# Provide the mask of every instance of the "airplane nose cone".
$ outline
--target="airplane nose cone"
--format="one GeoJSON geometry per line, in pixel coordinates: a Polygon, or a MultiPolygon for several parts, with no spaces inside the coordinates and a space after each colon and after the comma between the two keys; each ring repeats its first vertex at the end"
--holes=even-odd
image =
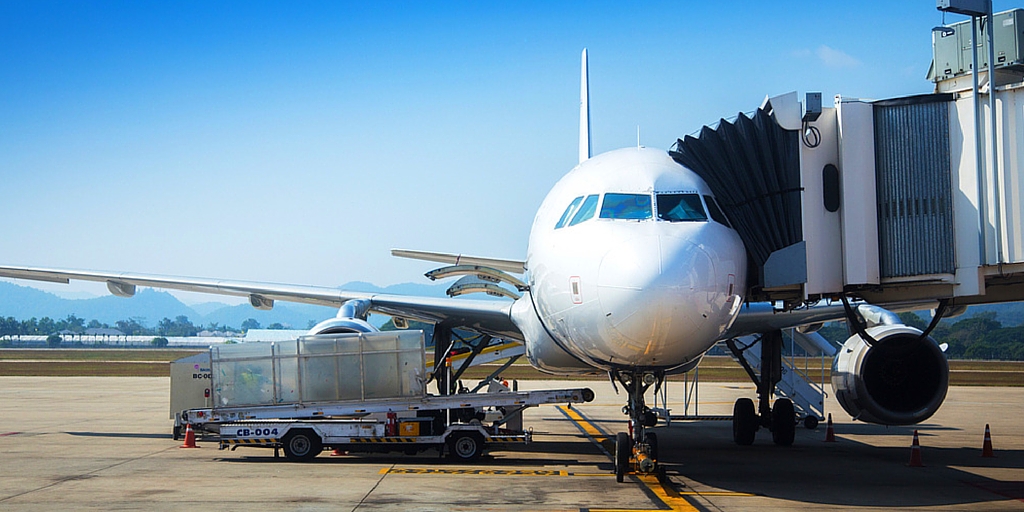
{"type": "Polygon", "coordinates": [[[702,337],[710,306],[710,293],[714,293],[715,271],[712,260],[703,249],[683,238],[664,236],[647,236],[631,239],[608,252],[599,266],[598,296],[606,321],[606,332],[619,358],[634,359],[630,364],[656,366],[682,363],[679,359],[693,357],[693,351],[685,341],[702,337]]]}

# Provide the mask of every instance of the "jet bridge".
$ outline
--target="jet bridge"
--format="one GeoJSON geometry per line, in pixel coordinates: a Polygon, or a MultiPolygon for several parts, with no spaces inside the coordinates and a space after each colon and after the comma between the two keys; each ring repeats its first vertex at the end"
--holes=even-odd
{"type": "MultiPolygon", "coordinates": [[[[675,160],[704,177],[742,238],[750,256],[750,300],[784,301],[788,308],[812,301],[852,294],[873,302],[922,301],[949,298],[955,305],[1024,300],[1024,58],[1024,9],[996,14],[995,47],[1002,49],[993,81],[983,72],[976,102],[970,78],[954,72],[933,74],[934,93],[875,101],[836,95],[833,107],[820,108],[820,95],[809,94],[802,103],[795,92],[769,98],[752,114],[743,114],[678,140],[670,152],[675,160]],[[994,94],[994,109],[989,106],[989,94],[994,94]]],[[[936,43],[936,63],[944,57],[945,45],[936,43]]]]}

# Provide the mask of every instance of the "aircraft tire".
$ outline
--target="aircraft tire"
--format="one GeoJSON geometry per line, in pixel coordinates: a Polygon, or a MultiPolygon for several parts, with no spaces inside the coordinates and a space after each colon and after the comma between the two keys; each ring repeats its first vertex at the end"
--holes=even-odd
{"type": "Polygon", "coordinates": [[[619,432],[616,437],[615,452],[615,466],[616,482],[622,483],[629,464],[629,460],[632,454],[632,442],[628,434],[623,432],[619,432]]]}
{"type": "Polygon", "coordinates": [[[748,398],[740,398],[734,403],[733,418],[733,437],[735,442],[739,445],[744,446],[748,446],[753,444],[758,426],[758,420],[753,401],[748,398]]]}
{"type": "Polygon", "coordinates": [[[649,451],[648,455],[657,462],[658,460],[658,439],[656,433],[649,433],[645,435],[645,439],[649,447],[649,451]]]}
{"type": "Polygon", "coordinates": [[[791,400],[785,398],[776,400],[772,410],[771,426],[773,442],[780,446],[788,446],[792,445],[795,439],[795,427],[796,429],[794,407],[791,400]]]}

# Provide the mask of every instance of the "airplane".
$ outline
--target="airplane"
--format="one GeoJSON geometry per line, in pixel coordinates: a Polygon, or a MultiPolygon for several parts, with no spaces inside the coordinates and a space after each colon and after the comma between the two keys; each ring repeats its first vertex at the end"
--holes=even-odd
{"type": "MultiPolygon", "coordinates": [[[[932,415],[942,403],[948,386],[948,366],[940,346],[925,332],[902,324],[895,315],[874,304],[841,302],[779,310],[775,304],[748,301],[748,250],[730,221],[729,209],[700,176],[659,149],[632,147],[591,155],[587,50],[582,50],[579,163],[553,186],[535,215],[524,261],[394,249],[393,255],[449,264],[434,275],[478,277],[515,286],[522,294],[509,301],[419,297],[353,292],[324,287],[139,274],[12,266],[0,266],[0,277],[66,283],[72,280],[104,282],[114,296],[131,297],[139,286],[246,297],[256,309],[270,309],[277,300],[339,307],[338,315],[311,328],[310,334],[374,331],[366,316],[371,312],[395,317],[397,326],[412,320],[434,323],[435,357],[444,355],[456,328],[523,343],[530,363],[541,371],[563,375],[603,372],[625,389],[630,430],[616,434],[616,468],[634,452],[657,461],[656,416],[645,403],[645,394],[653,385],[657,391],[667,375],[691,371],[717,342],[752,335],[761,336],[762,375],[758,384],[759,407],[749,398],[739,398],[734,405],[733,432],[736,443],[750,445],[759,427],[770,428],[775,444],[791,446],[795,435],[794,406],[788,398],[771,401],[775,382],[767,374],[781,350],[781,329],[847,318],[853,332],[832,365],[832,383],[842,407],[856,419],[886,425],[919,423],[932,415]]],[[[439,391],[446,394],[454,389],[438,378],[439,391]]]]}

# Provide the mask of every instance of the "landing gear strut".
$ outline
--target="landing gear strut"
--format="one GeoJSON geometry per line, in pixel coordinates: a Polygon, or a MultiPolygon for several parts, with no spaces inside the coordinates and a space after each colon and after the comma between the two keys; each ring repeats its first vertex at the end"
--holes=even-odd
{"type": "Polygon", "coordinates": [[[743,352],[754,345],[739,347],[735,340],[727,340],[727,345],[744,368],[757,387],[758,405],[756,412],[752,399],[742,397],[735,402],[733,414],[733,440],[740,445],[752,445],[758,428],[766,427],[771,430],[774,443],[781,446],[789,446],[793,444],[795,437],[796,418],[793,403],[785,398],[776,399],[773,407],[770,403],[770,398],[775,394],[775,386],[782,378],[782,331],[772,331],[762,335],[760,340],[761,352],[761,371],[759,376],[743,357],[743,352]]]}
{"type": "Polygon", "coordinates": [[[623,413],[629,417],[629,432],[619,432],[616,437],[615,458],[616,482],[623,482],[625,474],[632,472],[638,472],[646,474],[657,473],[659,479],[663,479],[663,468],[658,465],[658,444],[656,434],[646,431],[657,424],[657,414],[645,405],[644,393],[654,384],[657,390],[664,382],[664,372],[648,372],[634,371],[626,373],[612,370],[610,377],[622,384],[627,393],[627,405],[623,407],[623,413]]]}

